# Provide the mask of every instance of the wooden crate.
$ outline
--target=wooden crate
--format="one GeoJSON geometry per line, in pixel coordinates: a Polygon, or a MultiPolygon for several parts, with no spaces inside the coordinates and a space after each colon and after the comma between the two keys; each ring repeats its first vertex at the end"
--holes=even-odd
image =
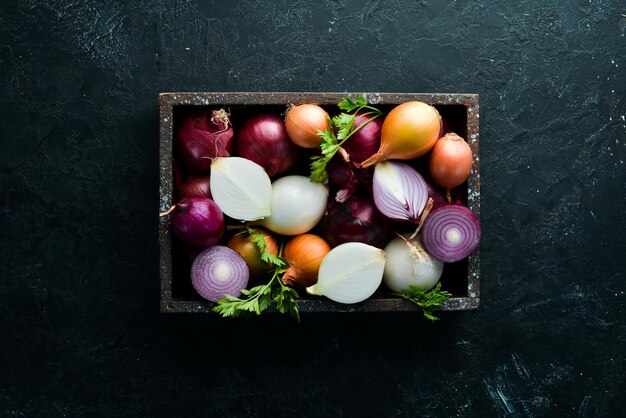
{"type": "MultiPolygon", "coordinates": [[[[163,93],[159,94],[160,123],[160,212],[167,210],[173,203],[173,137],[177,112],[188,107],[228,108],[235,112],[239,109],[252,112],[264,110],[284,109],[287,104],[316,103],[322,106],[334,106],[345,95],[356,97],[359,93],[263,92],[233,92],[225,93],[203,92],[196,93],[183,92],[179,93],[163,93]]],[[[467,139],[474,154],[473,170],[467,182],[467,198],[469,208],[480,218],[479,110],[478,95],[474,94],[370,93],[366,93],[368,102],[385,110],[404,102],[416,100],[435,106],[442,115],[445,124],[449,124],[454,131],[467,139]]],[[[190,290],[190,278],[177,267],[177,244],[171,233],[169,217],[161,217],[159,223],[161,298],[161,312],[210,312],[214,304],[203,299],[190,290]]],[[[453,293],[452,297],[443,304],[442,310],[457,311],[478,309],[480,300],[479,253],[477,251],[466,260],[446,265],[442,279],[442,288],[453,293]]],[[[322,297],[303,296],[298,302],[300,312],[361,312],[418,311],[414,304],[381,290],[365,301],[354,305],[339,304],[322,297]]]]}

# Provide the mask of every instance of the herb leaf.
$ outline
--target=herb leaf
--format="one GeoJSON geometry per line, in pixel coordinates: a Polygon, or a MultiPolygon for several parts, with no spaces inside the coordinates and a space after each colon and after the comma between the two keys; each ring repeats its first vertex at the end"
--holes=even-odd
{"type": "Polygon", "coordinates": [[[298,320],[300,320],[298,306],[296,300],[298,296],[296,291],[282,283],[282,275],[286,272],[287,262],[282,256],[282,246],[277,257],[272,255],[279,263],[284,263],[279,267],[276,262],[272,261],[275,266],[271,279],[267,284],[254,287],[250,289],[243,289],[241,299],[230,295],[225,295],[224,299],[219,300],[212,310],[224,317],[242,317],[246,316],[259,315],[274,303],[276,304],[276,309],[281,313],[288,313],[298,320]]]}
{"type": "Polygon", "coordinates": [[[341,99],[337,106],[344,112],[330,119],[329,128],[325,131],[318,131],[318,135],[321,140],[320,146],[321,156],[316,156],[312,157],[310,167],[311,171],[310,176],[311,181],[316,182],[323,182],[329,176],[325,169],[328,163],[338,151],[343,143],[356,132],[368,123],[382,115],[382,112],[375,108],[368,105],[364,94],[354,99],[347,96],[341,99]],[[364,108],[369,111],[362,116],[368,117],[368,120],[355,129],[356,113],[364,108]]]}
{"type": "Polygon", "coordinates": [[[346,112],[350,112],[360,107],[367,106],[367,102],[364,94],[363,94],[355,99],[354,100],[347,96],[343,97],[338,104],[338,108],[346,112]]]}
{"type": "Polygon", "coordinates": [[[287,262],[284,258],[276,256],[267,250],[267,245],[265,240],[265,236],[263,231],[254,228],[248,227],[245,230],[236,235],[247,237],[251,237],[252,242],[256,245],[259,250],[260,254],[260,259],[263,263],[267,264],[271,264],[275,267],[283,267],[287,266],[287,262]]]}
{"type": "Polygon", "coordinates": [[[421,308],[425,318],[433,322],[439,320],[433,313],[437,308],[441,307],[444,302],[452,296],[452,294],[446,291],[441,291],[441,283],[438,283],[431,291],[426,291],[415,286],[411,286],[407,289],[400,293],[395,294],[414,303],[421,308]]]}

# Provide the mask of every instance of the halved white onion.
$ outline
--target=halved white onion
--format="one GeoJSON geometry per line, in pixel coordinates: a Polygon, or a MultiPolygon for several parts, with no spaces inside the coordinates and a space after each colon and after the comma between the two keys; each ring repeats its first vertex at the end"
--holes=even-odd
{"type": "Polygon", "coordinates": [[[270,215],[270,204],[272,191],[271,180],[263,168],[259,165],[249,160],[238,157],[224,157],[213,159],[211,166],[210,187],[213,199],[225,214],[235,219],[243,221],[250,221],[262,219],[270,215]]]}
{"type": "Polygon", "coordinates": [[[320,267],[317,284],[307,288],[308,293],[314,295],[323,295],[334,301],[347,304],[358,303],[370,297],[381,284],[386,258],[383,250],[366,244],[355,242],[350,242],[338,246],[331,250],[324,258],[320,267]]]}

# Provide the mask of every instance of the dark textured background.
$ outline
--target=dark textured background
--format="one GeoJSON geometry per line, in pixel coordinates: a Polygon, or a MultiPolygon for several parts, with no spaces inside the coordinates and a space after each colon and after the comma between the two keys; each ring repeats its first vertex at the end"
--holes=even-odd
{"type": "Polygon", "coordinates": [[[0,410],[7,416],[157,415],[268,416],[617,416],[623,413],[621,396],[626,392],[625,260],[626,146],[626,5],[620,1],[321,1],[240,2],[168,1],[62,1],[3,0],[0,5],[0,186],[2,193],[0,216],[0,410]],[[157,230],[158,192],[158,91],[380,91],[480,93],[483,240],[481,254],[482,307],[477,312],[448,314],[434,327],[413,314],[304,315],[301,325],[277,315],[250,321],[227,321],[211,316],[159,314],[157,230]]]}

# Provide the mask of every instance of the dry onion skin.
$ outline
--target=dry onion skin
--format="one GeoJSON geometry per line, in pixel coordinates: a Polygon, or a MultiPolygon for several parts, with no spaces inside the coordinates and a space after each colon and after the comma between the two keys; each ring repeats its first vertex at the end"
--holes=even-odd
{"type": "Polygon", "coordinates": [[[434,107],[419,101],[411,101],[399,105],[390,111],[383,123],[381,131],[381,143],[379,151],[363,162],[362,166],[367,167],[389,159],[407,160],[417,158],[431,150],[440,135],[442,127],[442,119],[439,113],[434,107]]]}
{"type": "Polygon", "coordinates": [[[322,140],[318,135],[318,131],[326,131],[329,127],[329,115],[324,109],[317,105],[313,104],[302,104],[290,107],[287,111],[285,118],[285,125],[288,135],[292,142],[301,147],[306,148],[318,148],[322,140]]]}

